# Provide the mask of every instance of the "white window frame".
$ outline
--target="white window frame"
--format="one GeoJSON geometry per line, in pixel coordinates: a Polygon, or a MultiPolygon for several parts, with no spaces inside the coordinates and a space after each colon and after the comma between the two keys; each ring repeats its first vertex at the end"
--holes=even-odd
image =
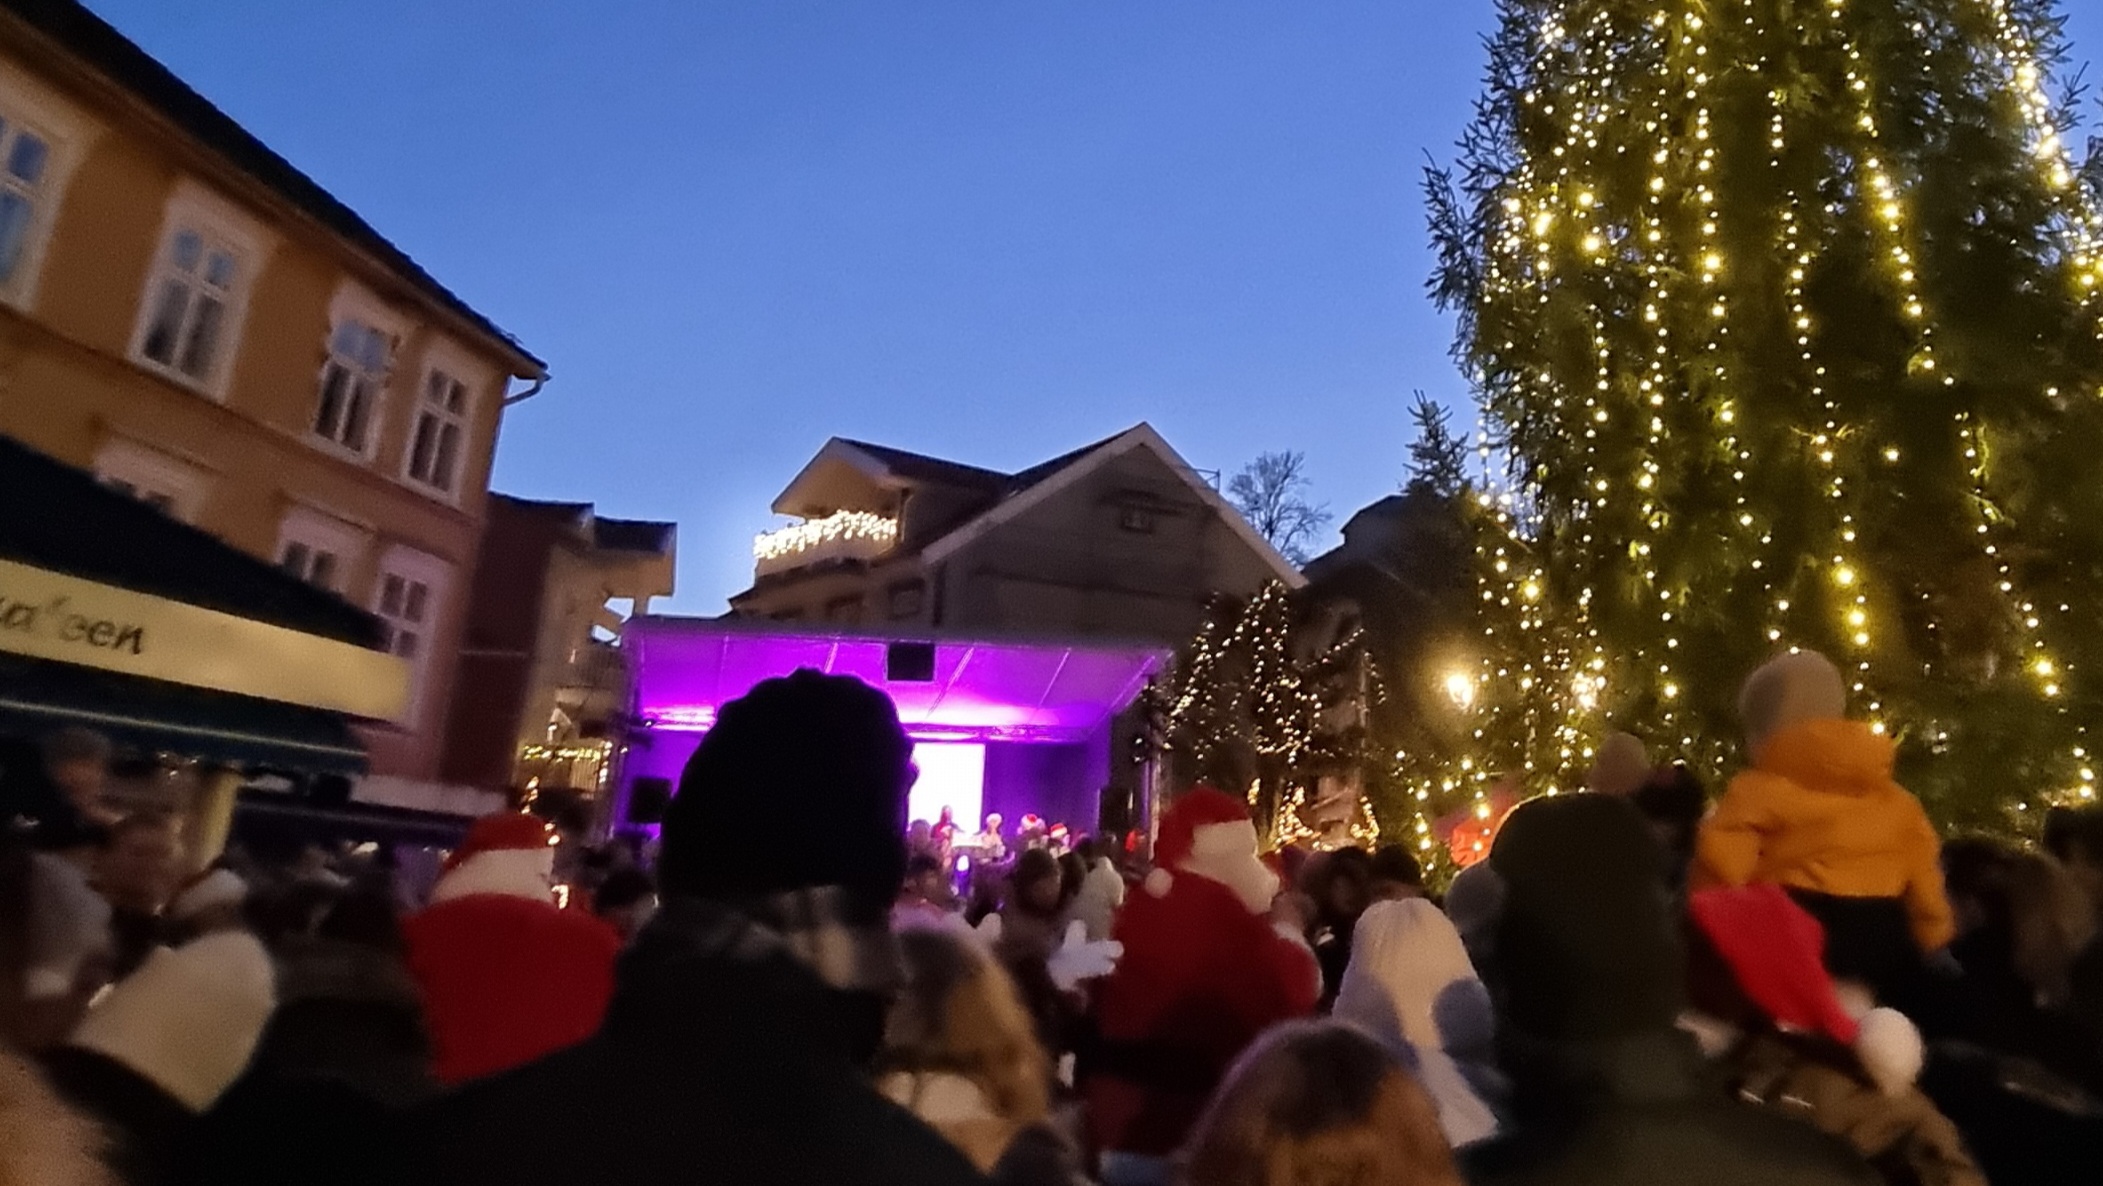
{"type": "Polygon", "coordinates": [[[322,361],[316,375],[306,415],[305,434],[319,449],[362,464],[370,463],[377,454],[386,426],[386,415],[395,377],[403,372],[403,357],[409,334],[409,322],[363,286],[348,280],[341,283],[330,303],[327,332],[321,343],[322,361]],[[375,330],[390,341],[386,370],[376,379],[363,442],[354,447],[322,432],[317,422],[330,369],[336,362],[332,347],[339,328],[347,321],[357,321],[375,330]]]}
{"type": "Polygon", "coordinates": [[[270,558],[272,563],[282,568],[286,568],[288,550],[297,545],[310,556],[325,553],[335,558],[327,579],[316,579],[310,561],[303,563],[301,570],[295,573],[299,578],[340,595],[346,592],[352,574],[363,560],[371,541],[371,530],[306,504],[294,504],[281,518],[277,544],[270,558]]]}
{"type": "Polygon", "coordinates": [[[197,181],[182,177],[168,197],[152,264],[141,286],[129,354],[134,363],[174,383],[223,403],[234,370],[251,297],[258,279],[278,240],[260,221],[197,181]],[[231,256],[236,270],[231,284],[219,294],[224,309],[215,350],[202,375],[191,375],[172,360],[165,362],[148,357],[145,346],[154,324],[164,285],[178,274],[172,258],[177,236],[186,232],[200,237],[207,255],[216,250],[231,256]]]}
{"type": "Polygon", "coordinates": [[[386,612],[389,579],[421,584],[425,589],[424,616],[416,624],[420,629],[414,654],[405,658],[411,667],[411,688],[408,706],[402,719],[395,723],[405,732],[419,732],[425,710],[433,701],[429,688],[436,637],[443,623],[456,567],[448,560],[406,545],[396,544],[384,548],[376,568],[369,608],[383,622],[385,650],[394,655],[400,635],[399,617],[386,612]]]}
{"type": "Polygon", "coordinates": [[[403,440],[400,477],[403,483],[430,497],[456,506],[460,503],[465,478],[479,450],[476,428],[485,393],[490,390],[495,379],[488,366],[443,338],[434,338],[426,349],[403,440]],[[435,414],[427,397],[434,377],[441,374],[460,384],[464,393],[463,408],[452,419],[460,430],[460,442],[449,487],[439,487],[413,474],[418,433],[426,417],[435,414]]]}
{"type": "Polygon", "coordinates": [[[106,485],[128,487],[127,493],[149,503],[155,495],[167,500],[166,514],[185,523],[197,523],[212,480],[206,469],[158,449],[121,436],[111,436],[98,449],[91,468],[106,485]]]}
{"type": "Polygon", "coordinates": [[[37,187],[31,221],[16,270],[0,282],[0,302],[27,313],[35,308],[46,256],[58,217],[77,167],[107,128],[55,92],[40,84],[31,72],[12,59],[0,55],[0,118],[36,133],[47,145],[47,159],[37,187]]]}

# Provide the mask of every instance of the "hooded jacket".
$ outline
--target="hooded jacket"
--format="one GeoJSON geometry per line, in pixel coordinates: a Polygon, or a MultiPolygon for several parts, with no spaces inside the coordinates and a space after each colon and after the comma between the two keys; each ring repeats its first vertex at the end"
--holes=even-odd
{"type": "Polygon", "coordinates": [[[1500,1124],[1494,1106],[1509,1090],[1494,1062],[1494,1024],[1489,993],[1477,975],[1451,922],[1427,900],[1375,902],[1358,921],[1350,962],[1344,973],[1332,1015],[1359,1025],[1415,1065],[1417,1075],[1436,1105],[1442,1129],[1450,1146],[1462,1147],[1494,1136],[1500,1124]]]}
{"type": "Polygon", "coordinates": [[[1893,781],[1894,744],[1858,721],[1819,719],[1796,723],[1763,740],[1755,766],[1739,774],[1699,833],[1693,881],[1697,888],[1764,882],[1836,897],[1895,899],[1903,904],[1913,939],[1923,952],[1938,950],[1954,936],[1954,923],[1939,867],[1940,841],[1917,799],[1893,781]]]}

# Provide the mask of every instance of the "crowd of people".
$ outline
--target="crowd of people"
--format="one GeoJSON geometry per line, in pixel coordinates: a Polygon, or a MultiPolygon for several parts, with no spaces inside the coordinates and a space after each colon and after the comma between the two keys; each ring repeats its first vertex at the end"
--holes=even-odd
{"type": "Polygon", "coordinates": [[[1893,780],[1893,742],[1846,714],[1845,684],[1830,662],[1801,652],[1754,672],[1742,695],[1747,763],[1712,801],[1697,775],[1622,733],[1601,739],[1586,790],[1525,801],[1502,822],[1486,855],[1436,892],[1407,847],[1263,853],[1245,801],[1201,786],[1172,797],[1144,867],[1106,837],[991,852],[962,892],[931,827],[904,827],[913,749],[888,698],[856,680],[799,671],[725,706],[684,772],[650,864],[600,861],[588,878],[559,874],[560,837],[530,813],[478,820],[425,894],[412,892],[383,858],[314,851],[274,863],[235,853],[186,874],[181,835],[164,819],[113,812],[98,792],[106,745],[71,731],[44,747],[50,802],[0,844],[0,1186],[245,1186],[250,1183],[1007,1183],[1019,1186],[1755,1183],[1962,1186],[2103,1181],[2103,808],[2055,809],[2033,843],[1938,837],[1917,801],[1893,780]],[[777,799],[822,822],[790,847],[745,844],[752,804],[777,799]]]}

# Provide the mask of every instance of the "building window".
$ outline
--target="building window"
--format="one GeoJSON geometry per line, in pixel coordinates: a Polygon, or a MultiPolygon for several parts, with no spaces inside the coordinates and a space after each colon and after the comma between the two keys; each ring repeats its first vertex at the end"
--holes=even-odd
{"type": "Polygon", "coordinates": [[[104,485],[132,497],[184,522],[196,522],[209,482],[206,473],[195,466],[160,451],[123,438],[111,438],[96,452],[92,468],[104,485]]]}
{"type": "Polygon", "coordinates": [[[179,224],[169,235],[149,290],[150,311],[139,347],[140,356],[155,367],[196,384],[210,383],[228,335],[228,323],[242,269],[234,245],[197,227],[179,224]]]}
{"type": "Polygon", "coordinates": [[[1150,534],[1155,531],[1156,519],[1154,512],[1145,508],[1126,506],[1119,509],[1119,525],[1122,530],[1133,533],[1150,534]]]}
{"type": "Polygon", "coordinates": [[[825,608],[826,621],[847,624],[853,624],[861,621],[863,609],[863,599],[857,595],[836,598],[828,602],[825,608]]]}
{"type": "Polygon", "coordinates": [[[314,430],[317,435],[359,454],[368,453],[379,400],[384,389],[392,352],[392,339],[376,327],[355,317],[338,321],[329,341],[329,356],[322,372],[314,430]]]}
{"type": "Polygon", "coordinates": [[[344,591],[354,563],[364,552],[368,536],[364,531],[331,515],[304,507],[297,507],[288,513],[281,527],[276,559],[281,569],[317,587],[340,593],[344,591]]]}
{"type": "Polygon", "coordinates": [[[0,117],[0,286],[10,285],[24,268],[45,196],[45,176],[51,153],[48,140],[17,121],[0,117]]]}
{"type": "Polygon", "coordinates": [[[465,447],[470,400],[467,385],[444,370],[434,368],[427,372],[408,451],[407,472],[409,479],[447,495],[455,492],[465,447]]]}
{"type": "Polygon", "coordinates": [[[450,566],[438,558],[404,547],[389,548],[381,557],[372,608],[382,624],[382,647],[411,666],[411,704],[403,723],[412,729],[428,699],[426,692],[427,677],[450,566]]]}
{"type": "Polygon", "coordinates": [[[278,559],[279,567],[294,576],[318,587],[339,591],[343,559],[327,546],[299,540],[288,540],[284,544],[278,559]]]}
{"type": "Polygon", "coordinates": [[[924,604],[925,587],[923,582],[913,581],[892,585],[888,591],[888,613],[893,620],[919,617],[924,604]]]}
{"type": "Polygon", "coordinates": [[[397,573],[382,573],[380,595],[376,611],[382,620],[384,648],[398,657],[415,662],[422,653],[429,628],[427,622],[430,606],[430,588],[426,582],[397,573]]]}

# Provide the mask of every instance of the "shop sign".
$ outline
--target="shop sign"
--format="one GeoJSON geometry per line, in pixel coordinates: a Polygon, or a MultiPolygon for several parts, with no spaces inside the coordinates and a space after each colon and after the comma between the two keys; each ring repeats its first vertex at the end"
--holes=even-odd
{"type": "Polygon", "coordinates": [[[410,664],[386,653],[181,602],[0,560],[0,651],[383,720],[399,720],[409,703],[410,664]]]}

